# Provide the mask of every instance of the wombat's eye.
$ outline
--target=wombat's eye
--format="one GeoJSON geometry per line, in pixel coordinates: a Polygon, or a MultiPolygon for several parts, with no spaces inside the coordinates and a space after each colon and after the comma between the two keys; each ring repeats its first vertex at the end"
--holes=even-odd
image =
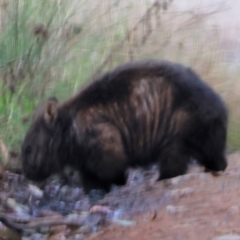
{"type": "Polygon", "coordinates": [[[25,149],[25,153],[26,155],[30,155],[32,151],[32,148],[29,144],[25,149]]]}

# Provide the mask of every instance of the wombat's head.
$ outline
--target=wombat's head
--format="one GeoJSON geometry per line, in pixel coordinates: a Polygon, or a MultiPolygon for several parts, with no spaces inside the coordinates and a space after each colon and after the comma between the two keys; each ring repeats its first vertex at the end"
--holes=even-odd
{"type": "Polygon", "coordinates": [[[24,175],[29,179],[37,181],[44,180],[52,174],[58,171],[59,167],[58,158],[58,152],[61,140],[61,129],[58,122],[58,102],[56,98],[50,98],[47,103],[43,110],[39,111],[35,116],[33,121],[28,131],[27,132],[22,144],[21,154],[22,162],[22,167],[24,175]]]}

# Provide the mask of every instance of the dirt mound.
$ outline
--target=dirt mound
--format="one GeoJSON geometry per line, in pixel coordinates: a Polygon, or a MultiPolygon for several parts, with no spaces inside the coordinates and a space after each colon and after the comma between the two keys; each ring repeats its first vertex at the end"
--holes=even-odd
{"type": "MultiPolygon", "coordinates": [[[[11,220],[19,227],[24,229],[17,237],[24,236],[24,240],[31,239],[67,239],[110,240],[127,239],[131,240],[158,239],[196,239],[233,240],[240,239],[240,230],[239,226],[240,216],[240,205],[238,199],[238,193],[240,189],[240,154],[231,154],[228,158],[229,164],[227,171],[219,176],[214,176],[210,173],[206,173],[196,163],[191,166],[188,174],[164,181],[156,182],[158,175],[157,167],[153,166],[147,170],[131,170],[129,176],[127,185],[122,187],[113,187],[112,191],[101,199],[93,196],[89,199],[83,192],[78,177],[73,174],[70,183],[66,184],[58,177],[52,177],[43,184],[38,186],[25,180],[21,175],[6,172],[0,181],[0,219],[11,220]]],[[[4,239],[19,239],[14,235],[10,234],[8,229],[0,224],[0,236],[4,239]]]]}
{"type": "MultiPolygon", "coordinates": [[[[99,239],[104,240],[116,240],[120,239],[135,240],[139,239],[144,240],[172,239],[176,240],[187,239],[194,239],[235,240],[240,239],[240,230],[239,226],[240,216],[240,205],[238,197],[240,190],[240,156],[236,154],[229,155],[229,166],[226,172],[219,177],[215,177],[210,174],[196,172],[192,173],[172,179],[165,183],[165,194],[170,197],[165,205],[130,219],[135,222],[135,226],[128,227],[112,225],[89,237],[88,239],[95,240],[99,239]]],[[[163,183],[156,183],[159,187],[158,195],[161,199],[163,183]]],[[[158,196],[155,190],[148,194],[158,196]]]]}

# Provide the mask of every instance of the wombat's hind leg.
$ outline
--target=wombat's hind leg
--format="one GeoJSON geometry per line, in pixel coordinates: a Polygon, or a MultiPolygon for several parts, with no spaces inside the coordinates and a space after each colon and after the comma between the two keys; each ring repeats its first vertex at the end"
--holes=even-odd
{"type": "Polygon", "coordinates": [[[159,169],[160,175],[158,180],[161,180],[175,177],[181,175],[185,174],[187,170],[189,161],[190,161],[190,156],[184,148],[175,143],[173,143],[168,146],[162,150],[158,160],[159,162],[159,169]]]}
{"type": "Polygon", "coordinates": [[[203,132],[205,134],[200,134],[196,137],[192,139],[189,145],[190,145],[191,149],[193,149],[193,154],[192,152],[193,157],[197,159],[201,165],[203,165],[206,169],[206,170],[214,172],[223,171],[226,169],[227,165],[227,160],[225,155],[226,135],[226,130],[224,126],[221,122],[216,120],[217,121],[214,121],[206,127],[205,128],[203,132]]]}

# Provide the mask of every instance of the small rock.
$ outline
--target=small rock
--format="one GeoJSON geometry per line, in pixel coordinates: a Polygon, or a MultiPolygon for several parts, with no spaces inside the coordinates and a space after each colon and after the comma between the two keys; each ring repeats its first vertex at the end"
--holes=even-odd
{"type": "Polygon", "coordinates": [[[59,207],[60,209],[64,209],[66,205],[67,204],[63,201],[59,201],[59,207]]]}
{"type": "Polygon", "coordinates": [[[51,236],[52,235],[54,235],[58,233],[65,232],[67,228],[66,225],[60,225],[56,226],[52,226],[50,229],[51,236]]]}
{"type": "Polygon", "coordinates": [[[230,235],[225,235],[216,237],[211,240],[240,240],[240,235],[228,234],[230,235]]]}
{"type": "Polygon", "coordinates": [[[42,234],[47,234],[49,231],[49,227],[47,226],[41,226],[41,228],[40,226],[38,231],[42,234]]]}
{"type": "Polygon", "coordinates": [[[109,214],[113,212],[107,207],[99,205],[95,205],[91,207],[89,211],[91,212],[89,213],[93,213],[97,212],[105,214],[109,214]]]}
{"type": "Polygon", "coordinates": [[[187,208],[183,206],[178,206],[168,205],[166,208],[167,211],[172,213],[185,211],[187,208]]]}
{"type": "Polygon", "coordinates": [[[67,239],[70,240],[80,240],[84,239],[84,234],[73,234],[75,235],[67,239]]]}
{"type": "Polygon", "coordinates": [[[128,177],[127,184],[128,186],[133,187],[137,185],[138,184],[143,181],[143,175],[142,171],[138,169],[139,170],[133,169],[129,169],[128,173],[128,177]]]}
{"type": "Polygon", "coordinates": [[[82,225],[84,223],[86,216],[78,215],[80,214],[72,213],[74,214],[69,214],[67,217],[68,220],[71,221],[72,221],[80,225],[82,225]]]}
{"type": "Polygon", "coordinates": [[[87,234],[91,232],[91,228],[92,227],[88,226],[85,225],[80,227],[74,232],[76,233],[87,234]]]}
{"type": "Polygon", "coordinates": [[[80,188],[74,188],[72,192],[72,197],[74,198],[78,198],[79,200],[80,196],[84,195],[83,194],[83,190],[80,188]]]}
{"type": "Polygon", "coordinates": [[[201,179],[201,180],[209,178],[209,175],[205,173],[200,173],[196,172],[198,173],[191,173],[183,175],[170,179],[169,179],[171,184],[173,185],[177,185],[181,182],[184,181],[188,181],[192,179],[201,179]]]}
{"type": "Polygon", "coordinates": [[[95,232],[99,231],[99,227],[97,226],[92,226],[91,231],[92,233],[95,232]]]}
{"type": "Polygon", "coordinates": [[[74,209],[80,209],[82,204],[82,201],[76,201],[74,205],[74,209]]]}
{"type": "Polygon", "coordinates": [[[53,211],[44,209],[42,210],[41,211],[39,215],[41,217],[46,217],[50,216],[53,217],[51,216],[61,217],[62,215],[55,211],[53,211]]]}
{"type": "Polygon", "coordinates": [[[63,233],[59,233],[54,235],[53,234],[50,238],[49,236],[49,240],[66,240],[67,239],[64,235],[63,233]]]}
{"type": "Polygon", "coordinates": [[[86,225],[93,226],[97,225],[105,221],[105,216],[103,216],[103,215],[96,212],[97,213],[92,213],[87,216],[85,220],[86,225]]]}
{"type": "Polygon", "coordinates": [[[166,194],[170,196],[170,197],[174,197],[179,198],[183,197],[187,195],[191,195],[195,190],[194,189],[190,187],[186,187],[186,188],[174,190],[167,192],[166,194]]]}
{"type": "Polygon", "coordinates": [[[128,220],[118,219],[114,219],[112,222],[116,223],[123,226],[132,226],[136,225],[136,222],[128,220]]]}
{"type": "Polygon", "coordinates": [[[117,209],[113,212],[112,217],[112,219],[119,219],[123,214],[123,210],[121,209],[117,209]]]}
{"type": "Polygon", "coordinates": [[[15,211],[16,213],[21,214],[28,214],[29,212],[29,208],[26,206],[18,203],[12,198],[8,198],[6,202],[7,206],[15,211]]]}
{"type": "Polygon", "coordinates": [[[89,195],[89,199],[93,206],[98,200],[99,200],[103,198],[106,193],[106,191],[102,189],[92,189],[91,191],[90,189],[89,195]]]}
{"type": "Polygon", "coordinates": [[[231,206],[230,209],[229,209],[231,213],[238,213],[239,211],[239,206],[231,206]]]}
{"type": "Polygon", "coordinates": [[[45,239],[43,235],[39,233],[35,233],[35,235],[34,233],[30,239],[37,240],[43,240],[47,239],[46,237],[45,239]]]}
{"type": "Polygon", "coordinates": [[[69,191],[69,187],[66,185],[62,187],[60,191],[61,194],[64,195],[68,193],[69,191]]]}
{"type": "Polygon", "coordinates": [[[43,194],[43,191],[38,188],[37,186],[29,184],[29,189],[33,196],[37,197],[38,198],[42,198],[43,194]]]}
{"type": "Polygon", "coordinates": [[[0,239],[6,240],[4,239],[9,240],[13,239],[16,240],[20,240],[22,239],[20,235],[14,231],[4,227],[0,227],[0,239]]]}

